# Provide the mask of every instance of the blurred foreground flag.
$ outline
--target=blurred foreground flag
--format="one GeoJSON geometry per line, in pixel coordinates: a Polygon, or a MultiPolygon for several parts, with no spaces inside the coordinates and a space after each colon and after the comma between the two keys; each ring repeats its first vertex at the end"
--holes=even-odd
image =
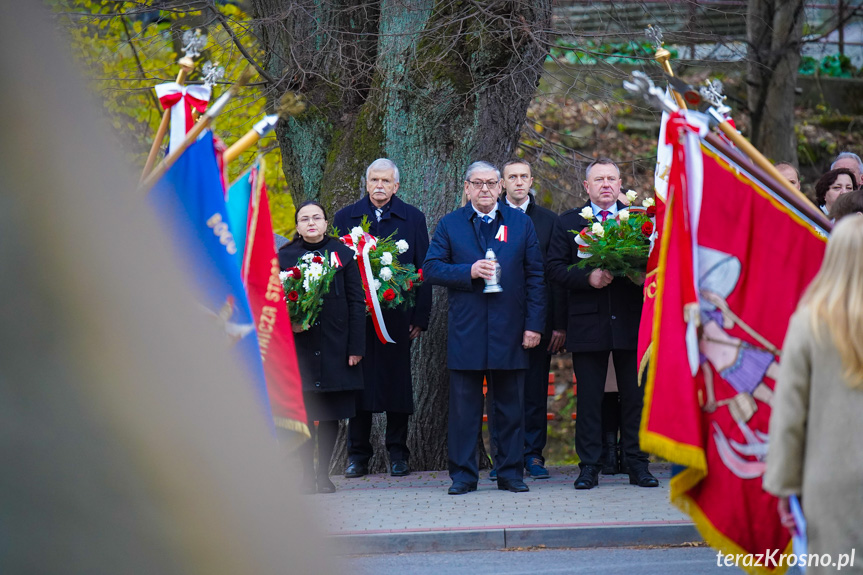
{"type": "Polygon", "coordinates": [[[223,185],[217,162],[212,132],[207,132],[188,148],[151,191],[149,199],[175,249],[181,268],[187,272],[200,297],[199,303],[202,313],[208,314],[224,333],[226,346],[232,349],[243,366],[260,399],[263,411],[270,418],[269,402],[254,323],[235,257],[237,249],[228,224],[223,185]]]}
{"type": "Polygon", "coordinates": [[[301,383],[291,324],[279,275],[280,270],[275,245],[264,174],[264,162],[262,158],[254,167],[245,173],[230,187],[228,195],[228,212],[231,219],[231,229],[242,229],[243,242],[242,279],[246,288],[257,333],[274,422],[277,427],[294,431],[304,437],[309,437],[301,383]]]}
{"type": "MultiPolygon", "coordinates": [[[[788,322],[804,290],[819,269],[826,245],[826,221],[810,212],[811,206],[772,190],[748,163],[733,159],[740,156],[717,139],[702,140],[707,131],[701,115],[673,113],[665,129],[673,149],[664,226],[659,246],[652,338],[640,438],[642,448],[687,468],[670,479],[671,501],[691,517],[707,543],[727,554],[761,554],[790,552],[790,534],[778,521],[777,500],[762,489],[773,390],[788,322]]],[[[785,567],[746,567],[751,573],[780,573],[785,567]]]]}

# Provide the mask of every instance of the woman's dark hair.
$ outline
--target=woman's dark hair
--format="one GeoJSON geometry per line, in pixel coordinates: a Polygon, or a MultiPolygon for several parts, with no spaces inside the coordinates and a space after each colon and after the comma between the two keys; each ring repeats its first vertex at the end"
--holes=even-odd
{"type": "MultiPolygon", "coordinates": [[[[309,200],[304,202],[296,208],[295,213],[295,224],[299,223],[298,222],[298,216],[299,212],[303,207],[310,206],[316,206],[320,208],[324,215],[324,219],[328,221],[328,218],[326,210],[322,204],[313,200],[309,200]]],[[[292,242],[299,240],[301,237],[298,231],[295,231],[294,238],[293,236],[292,242]]]]}
{"type": "Polygon", "coordinates": [[[863,188],[858,190],[840,195],[833,204],[830,212],[829,217],[837,222],[845,216],[855,213],[863,213],[863,188]]]}
{"type": "Polygon", "coordinates": [[[819,207],[825,204],[825,200],[826,194],[829,189],[835,182],[840,174],[849,176],[853,187],[857,184],[855,176],[848,168],[837,168],[837,169],[831,170],[822,175],[816,183],[815,186],[815,194],[816,202],[819,207]]]}

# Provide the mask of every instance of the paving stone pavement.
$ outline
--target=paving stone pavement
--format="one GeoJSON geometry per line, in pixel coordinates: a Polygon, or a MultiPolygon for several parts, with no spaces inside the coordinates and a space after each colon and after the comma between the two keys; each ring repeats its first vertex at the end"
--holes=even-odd
{"type": "Polygon", "coordinates": [[[627,475],[601,476],[599,486],[591,490],[575,491],[572,483],[579,473],[576,466],[550,467],[551,478],[538,480],[526,479],[530,493],[514,493],[498,490],[496,483],[487,479],[487,472],[482,472],[477,492],[452,497],[446,492],[451,483],[446,471],[418,472],[398,478],[383,474],[351,479],[338,475],[331,478],[338,488],[335,494],[306,496],[325,531],[336,539],[340,553],[359,553],[483,549],[545,545],[549,547],[588,547],[675,544],[701,540],[690,520],[670,504],[668,488],[670,465],[657,463],[650,468],[660,481],[659,488],[641,488],[630,484],[627,475]]]}

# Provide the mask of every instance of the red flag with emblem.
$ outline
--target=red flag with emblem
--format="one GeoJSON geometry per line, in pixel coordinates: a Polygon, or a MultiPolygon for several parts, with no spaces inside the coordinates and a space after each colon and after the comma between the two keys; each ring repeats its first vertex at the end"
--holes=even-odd
{"type": "MultiPolygon", "coordinates": [[[[802,293],[819,268],[826,245],[824,226],[830,225],[772,191],[753,175],[749,164],[738,162],[693,131],[694,114],[669,121],[669,140],[674,147],[664,231],[659,247],[654,320],[641,429],[641,448],[687,467],[672,477],[670,488],[672,502],[690,515],[707,543],[725,553],[778,555],[790,551],[790,534],[778,521],[776,498],[762,490],[772,396],[788,321],[802,293]]],[[[785,570],[777,564],[744,567],[752,573],[778,573],[785,570]]]]}

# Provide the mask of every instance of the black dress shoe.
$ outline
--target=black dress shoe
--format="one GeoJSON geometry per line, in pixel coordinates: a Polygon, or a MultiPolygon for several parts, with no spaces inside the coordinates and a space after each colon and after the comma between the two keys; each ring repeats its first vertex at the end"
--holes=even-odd
{"type": "Polygon", "coordinates": [[[630,484],[642,487],[657,487],[659,484],[658,480],[651,474],[646,466],[634,469],[629,472],[630,484]]]}
{"type": "Polygon", "coordinates": [[[598,478],[600,469],[598,466],[586,465],[581,470],[580,474],[574,483],[574,488],[579,490],[590,489],[598,485],[598,478]]]}
{"type": "Polygon", "coordinates": [[[346,469],[344,474],[346,478],[358,478],[368,474],[368,470],[367,465],[357,462],[350,462],[346,469]]]}
{"type": "Polygon", "coordinates": [[[517,493],[524,492],[528,492],[529,489],[522,479],[508,479],[499,477],[497,484],[499,490],[505,490],[517,493]]]}
{"type": "Polygon", "coordinates": [[[397,460],[392,462],[391,467],[391,476],[394,476],[398,477],[402,476],[406,476],[410,474],[410,470],[409,466],[407,462],[403,460],[397,460]]]}
{"type": "Polygon", "coordinates": [[[452,485],[448,490],[448,495],[461,495],[465,494],[469,492],[476,491],[477,487],[476,483],[472,484],[466,483],[467,482],[454,481],[452,485]]]}

